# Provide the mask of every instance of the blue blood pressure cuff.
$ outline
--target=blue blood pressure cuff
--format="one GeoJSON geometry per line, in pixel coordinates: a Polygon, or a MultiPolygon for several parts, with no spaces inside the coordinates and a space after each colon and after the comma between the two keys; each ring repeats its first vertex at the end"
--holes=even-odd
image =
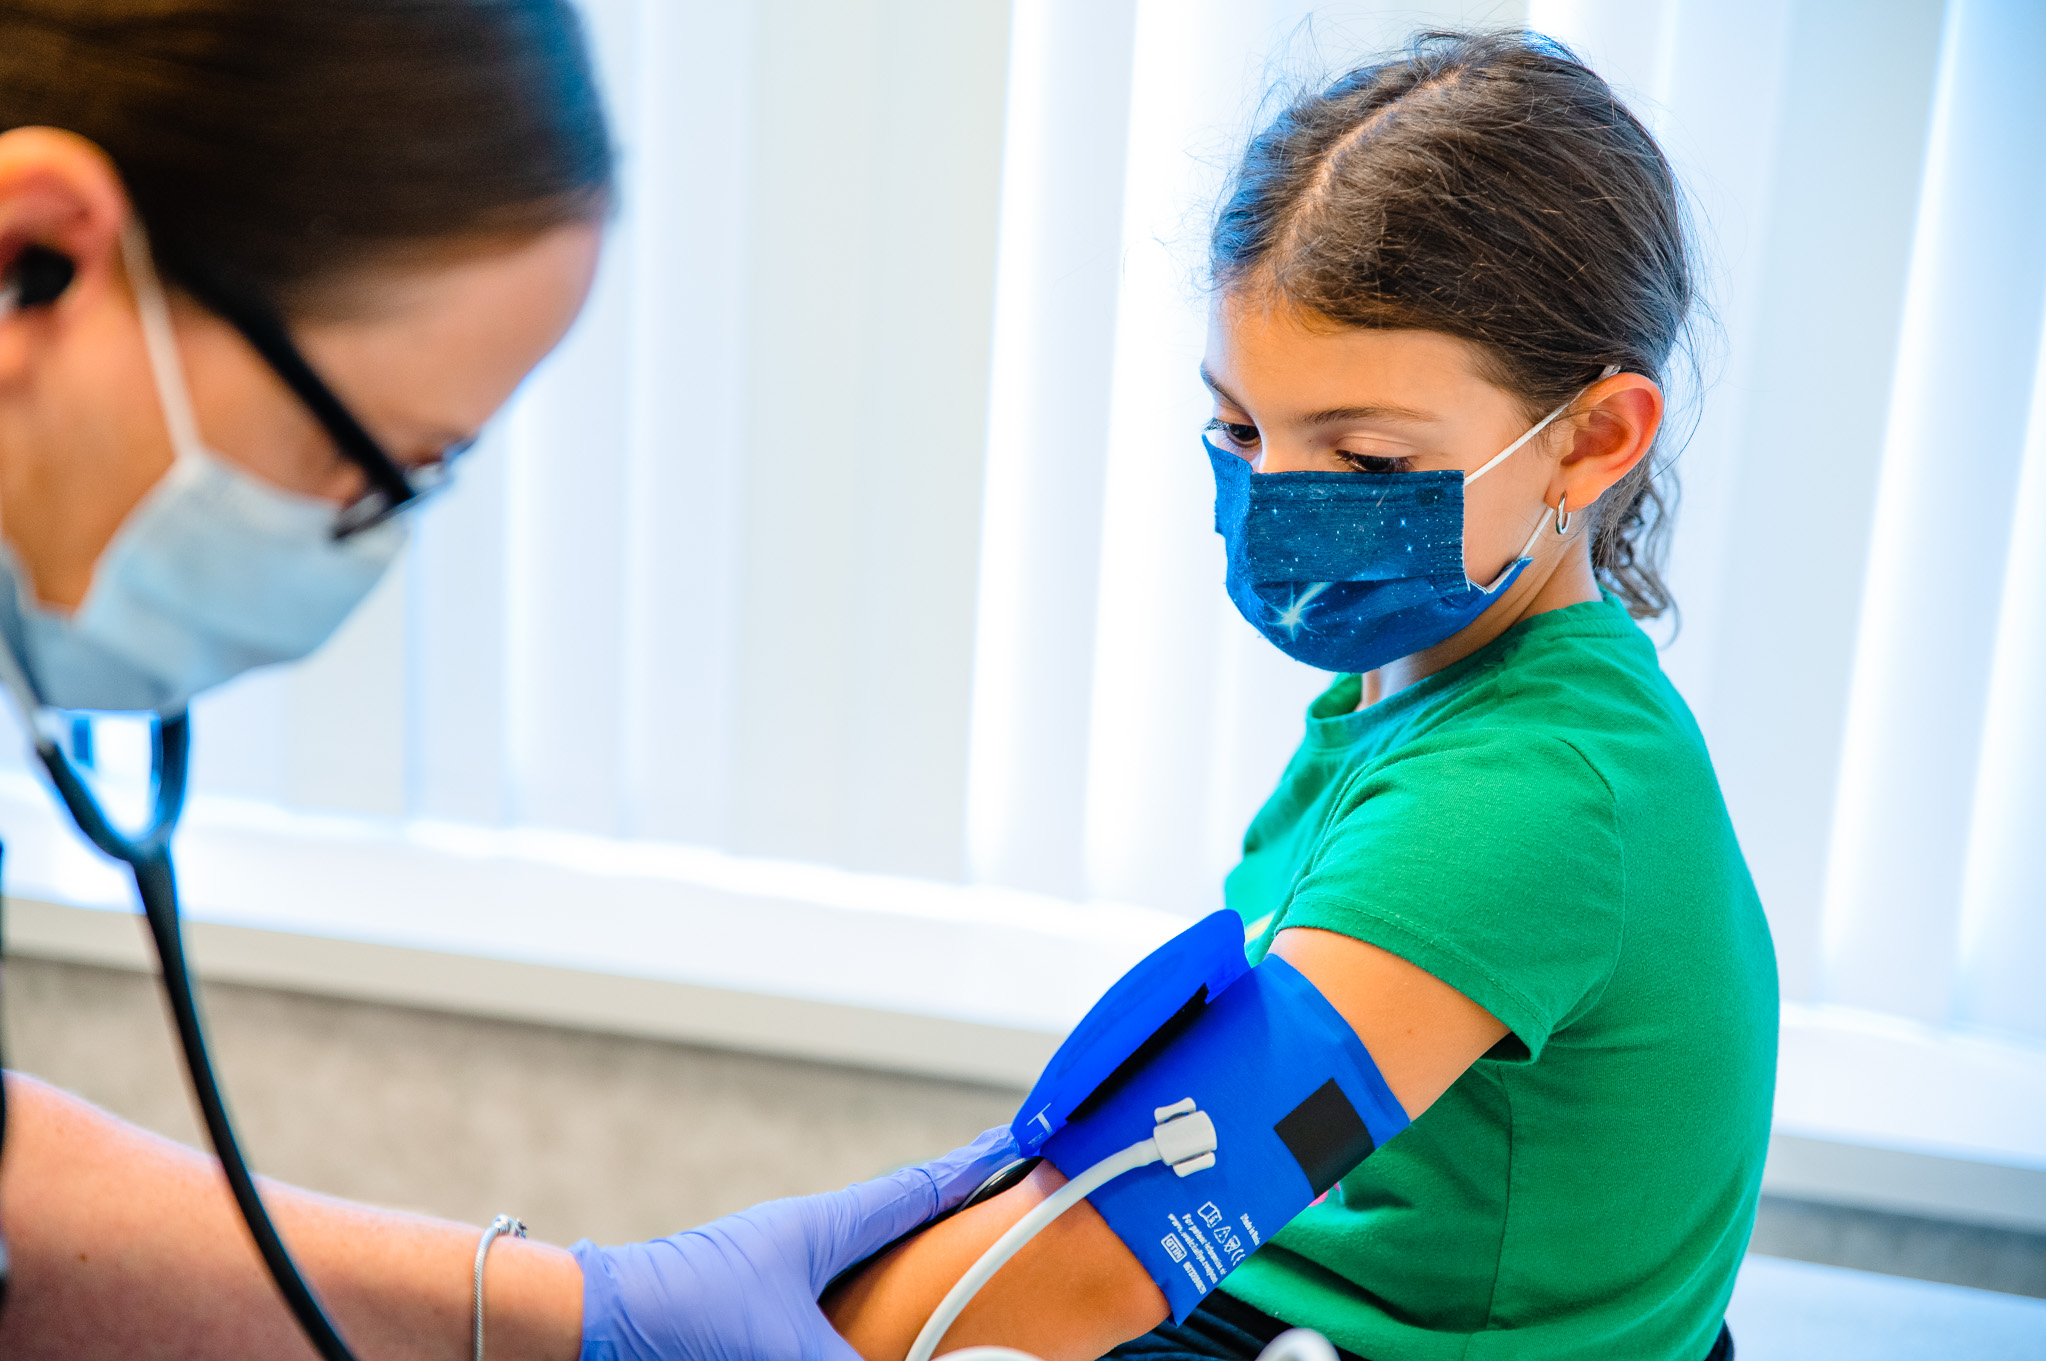
{"type": "Polygon", "coordinates": [[[1069,1179],[1148,1136],[1188,1098],[1214,1122],[1215,1157],[1180,1164],[1154,1163],[1109,1181],[1087,1198],[1165,1293],[1175,1321],[1183,1320],[1224,1275],[1409,1122],[1354,1031],[1312,984],[1282,959],[1269,957],[1252,969],[1245,964],[1240,918],[1223,910],[1183,932],[1116,984],[1073,1033],[1026,1100],[1012,1128],[1026,1153],[1040,1153],[1069,1179]]]}

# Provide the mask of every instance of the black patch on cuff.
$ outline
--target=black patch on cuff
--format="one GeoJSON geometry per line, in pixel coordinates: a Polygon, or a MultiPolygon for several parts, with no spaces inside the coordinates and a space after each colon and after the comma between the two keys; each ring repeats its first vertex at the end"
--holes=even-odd
{"type": "Polygon", "coordinates": [[[1375,1150],[1375,1143],[1364,1122],[1333,1078],[1329,1080],[1273,1126],[1275,1132],[1297,1161],[1317,1197],[1322,1195],[1375,1150]]]}

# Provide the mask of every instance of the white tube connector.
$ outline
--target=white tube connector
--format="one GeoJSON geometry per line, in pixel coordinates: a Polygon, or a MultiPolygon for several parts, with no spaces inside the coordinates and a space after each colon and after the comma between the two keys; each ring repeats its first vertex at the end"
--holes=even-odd
{"type": "MultiPolygon", "coordinates": [[[[1155,1162],[1167,1162],[1182,1178],[1215,1165],[1217,1138],[1212,1119],[1190,1098],[1154,1110],[1154,1136],[1107,1157],[1067,1183],[1004,1232],[947,1293],[919,1333],[905,1361],[931,1361],[937,1347],[970,1300],[1021,1248],[1062,1214],[1101,1186],[1128,1172],[1155,1162]]],[[[1027,1356],[1005,1348],[974,1348],[952,1353],[947,1357],[999,1352],[1027,1356]]]]}
{"type": "Polygon", "coordinates": [[[1279,1335],[1260,1352],[1258,1361],[1339,1361],[1337,1350],[1324,1335],[1310,1328],[1293,1328],[1279,1335]]]}
{"type": "Polygon", "coordinates": [[[1192,1097],[1170,1106],[1158,1108],[1153,1112],[1157,1124],[1153,1134],[1162,1160],[1169,1164],[1177,1175],[1184,1177],[1214,1166],[1217,1136],[1212,1120],[1206,1113],[1198,1110],[1192,1097]]]}

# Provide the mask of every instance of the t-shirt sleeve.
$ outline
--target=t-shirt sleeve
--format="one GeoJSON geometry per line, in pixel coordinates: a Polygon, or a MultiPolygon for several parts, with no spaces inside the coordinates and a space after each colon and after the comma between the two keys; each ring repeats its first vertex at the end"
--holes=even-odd
{"type": "Polygon", "coordinates": [[[1537,1059],[1550,1036],[1598,998],[1617,961],[1624,924],[1624,862],[1610,789],[1572,745],[1555,738],[1501,729],[1419,746],[1362,777],[1338,805],[1286,908],[1282,925],[1328,929],[1393,952],[1455,988],[1503,1021],[1537,1059]]]}

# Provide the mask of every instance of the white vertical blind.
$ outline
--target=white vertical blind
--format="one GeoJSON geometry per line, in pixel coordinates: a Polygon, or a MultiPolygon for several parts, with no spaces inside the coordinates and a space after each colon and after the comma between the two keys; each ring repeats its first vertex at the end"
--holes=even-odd
{"type": "Polygon", "coordinates": [[[2042,338],[2032,389],[2032,400],[1992,661],[1963,877],[1957,1015],[1964,1022],[2032,1037],[2046,1036],[2046,986],[2042,986],[2041,966],[2046,960],[2046,338],[2042,338]]]}
{"type": "Polygon", "coordinates": [[[1641,96],[1699,207],[1725,342],[1697,436],[1680,462],[1686,488],[1674,567],[1686,627],[1664,659],[1701,717],[1775,930],[1787,998],[1946,1025],[1967,1022],[2046,1039],[2029,998],[2014,1007],[2012,977],[2042,963],[2032,849],[2046,804],[2025,781],[2046,755],[2028,718],[2040,692],[2026,598],[2006,596],[2032,548],[2011,515],[2034,392],[2046,251],[2039,246],[2046,168],[2034,151],[2046,117],[2038,83],[2021,73],[2046,52],[2038,7],[1966,0],[1949,3],[1611,6],[1535,3],[1531,21],[1572,41],[1641,96]]]}
{"type": "Polygon", "coordinates": [[[1103,495],[1105,507],[1094,658],[1092,736],[1084,798],[1088,810],[1085,858],[1090,884],[1100,893],[1196,914],[1219,905],[1217,843],[1206,823],[1214,763],[1230,739],[1237,715],[1220,707],[1228,606],[1218,589],[1220,562],[1212,529],[1212,487],[1198,441],[1208,402],[1196,376],[1205,331],[1196,278],[1201,208],[1219,186],[1219,166],[1209,159],[1238,132],[1260,53],[1272,36],[1258,6],[1221,2],[1195,5],[1139,1],[1133,71],[1121,278],[1103,495]]]}
{"type": "MultiPolygon", "coordinates": [[[[2037,61],[2046,54],[2046,10],[2022,0],[1957,0],[1949,8],[1882,460],[1853,675],[1825,909],[1826,987],[1830,998],[1936,1022],[1952,1016],[1959,912],[2006,566],[2046,297],[2046,158],[2038,153],[2038,131],[2046,126],[2046,83],[2037,79],[2037,61]]],[[[2044,805],[2034,810],[2034,829],[2046,828],[2044,805]]]]}
{"type": "Polygon", "coordinates": [[[624,156],[624,202],[592,307],[421,526],[404,567],[307,667],[248,678],[199,706],[199,787],[285,808],[547,837],[571,830],[626,859],[684,847],[1184,913],[1206,910],[1323,677],[1265,647],[1226,601],[1201,454],[1204,216],[1271,80],[1337,71],[1425,26],[1530,23],[1578,46],[1662,136],[1695,201],[1720,335],[1690,448],[1672,573],[1685,620],[1664,661],[1700,716],[1774,928],[1793,1017],[1879,1017],[1859,1054],[1922,1042],[2001,1045],[1978,1071],[2039,1075],[1998,1110],[2046,1102],[2046,354],[2045,11],[2029,0],[1448,0],[1433,6],[1203,0],[774,0],[770,0],[587,0],[624,156]]]}
{"type": "Polygon", "coordinates": [[[623,198],[594,295],[568,342],[535,373],[444,500],[421,515],[405,571],[300,672],[250,677],[198,706],[200,788],[313,809],[591,832],[956,880],[964,873],[964,802],[1008,22],[1006,6],[921,0],[591,1],[585,7],[622,150],[623,198]]]}
{"type": "Polygon", "coordinates": [[[1787,998],[2045,1038],[2042,927],[2039,547],[2038,358],[2046,289],[2043,87],[2022,76],[2046,49],[2037,8],[2014,0],[1534,2],[1396,6],[1030,0],[1017,8],[609,3],[591,6],[626,151],[627,207],[593,308],[415,544],[404,589],[386,592],[303,674],[253,679],[208,706],[210,786],[371,813],[563,827],[1201,912],[1213,903],[1242,826],[1285,757],[1319,676],[1263,647],[1222,597],[1199,446],[1202,217],[1270,82],[1332,69],[1428,25],[1527,22],[1574,44],[1619,85],[1665,141],[1694,201],[1716,325],[1672,568],[1684,622],[1665,660],[1702,719],[1776,932],[1787,998]],[[672,53],[693,47],[732,55],[674,80],[672,53]]]}
{"type": "Polygon", "coordinates": [[[750,253],[756,37],[750,6],[733,3],[639,5],[628,125],[636,134],[627,166],[631,212],[658,227],[636,235],[631,270],[642,302],[635,312],[632,346],[630,556],[625,564],[626,686],[622,701],[626,836],[721,845],[730,833],[724,793],[731,780],[738,529],[743,493],[750,253]],[[717,53],[716,60],[684,60],[689,53],[717,53]]]}
{"type": "Polygon", "coordinates": [[[1104,465],[1111,455],[1107,414],[1112,381],[1136,6],[1133,0],[1048,0],[1017,7],[1012,28],[984,503],[976,612],[977,637],[966,826],[968,871],[977,879],[1079,898],[1089,889],[1083,857],[1087,805],[1074,792],[1084,786],[1090,741],[1104,465]]]}
{"type": "Polygon", "coordinates": [[[745,509],[741,521],[734,753],[729,791],[734,849],[949,878],[961,873],[964,788],[1008,13],[1005,6],[928,0],[775,0],[761,8],[755,135],[745,509]]]}
{"type": "MultiPolygon", "coordinates": [[[[1778,71],[1780,114],[1773,128],[1739,123],[1727,154],[1741,156],[1743,139],[1774,162],[1771,175],[1750,203],[1723,197],[1708,208],[1722,237],[1744,220],[1749,290],[1744,329],[1733,328],[1706,405],[1720,414],[1682,458],[1687,490],[1674,566],[1686,627],[1665,659],[1707,726],[1722,783],[1773,925],[1786,998],[1817,996],[1819,922],[1853,648],[1889,388],[1901,331],[1904,282],[1923,167],[1940,28],[1938,3],[1888,3],[1878,15],[1849,0],[1794,6],[1778,71]],[[1716,515],[1698,516],[1698,489],[1717,475],[1716,515]]],[[[1693,116],[1708,127],[1717,114],[1702,96],[1693,116]]]]}

